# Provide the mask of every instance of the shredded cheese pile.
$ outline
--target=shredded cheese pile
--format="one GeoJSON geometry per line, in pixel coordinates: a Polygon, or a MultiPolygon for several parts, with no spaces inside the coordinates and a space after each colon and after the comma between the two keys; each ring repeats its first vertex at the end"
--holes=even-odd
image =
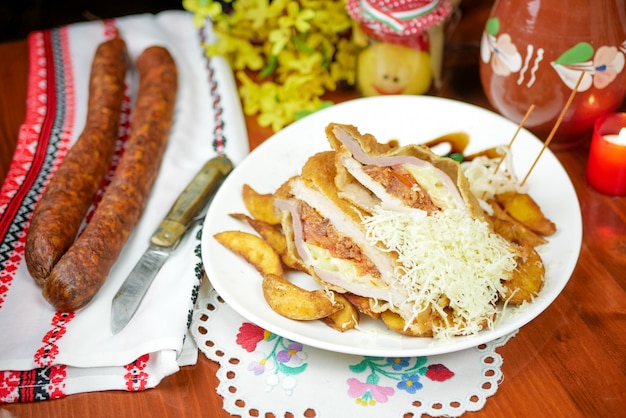
{"type": "Polygon", "coordinates": [[[491,214],[491,208],[487,205],[483,204],[486,200],[493,199],[496,194],[512,191],[525,192],[526,186],[520,188],[518,179],[514,169],[512,155],[508,147],[505,146],[498,148],[498,152],[506,156],[505,157],[497,172],[494,172],[501,158],[491,158],[484,156],[480,156],[475,158],[470,161],[465,161],[461,163],[461,167],[470,184],[470,190],[479,200],[484,210],[491,214]]]}
{"type": "Polygon", "coordinates": [[[388,251],[397,253],[398,259],[396,270],[397,283],[391,284],[409,296],[402,309],[411,309],[415,318],[420,312],[433,307],[444,319],[447,315],[443,308],[452,309],[452,322],[433,329],[435,338],[444,339],[457,335],[476,334],[487,323],[491,328],[496,311],[496,303],[503,288],[501,282],[516,266],[515,256],[510,244],[505,239],[491,231],[487,223],[472,218],[463,212],[456,210],[442,211],[430,216],[420,209],[392,210],[379,206],[372,215],[363,219],[368,240],[373,245],[381,242],[388,251]],[[442,306],[441,301],[447,299],[448,304],[442,306]]]}

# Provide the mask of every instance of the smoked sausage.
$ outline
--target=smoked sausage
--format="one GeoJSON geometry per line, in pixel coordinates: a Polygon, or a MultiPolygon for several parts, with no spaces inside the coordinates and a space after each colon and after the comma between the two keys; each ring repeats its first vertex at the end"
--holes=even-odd
{"type": "Polygon", "coordinates": [[[53,267],[74,241],[83,220],[110,167],[114,155],[125,88],[125,78],[129,61],[125,42],[119,36],[98,45],[92,63],[90,75],[86,124],[76,142],[70,149],[51,180],[33,213],[27,234],[25,248],[25,260],[29,273],[40,286],[44,284],[53,267]]]}
{"type": "Polygon", "coordinates": [[[116,171],[90,221],[81,234],[54,267],[43,287],[43,297],[59,311],[66,312],[79,309],[89,302],[101,287],[144,209],[151,189],[159,170],[172,123],[178,82],[176,64],[166,48],[154,46],[146,49],[137,59],[136,65],[139,75],[139,85],[136,102],[132,112],[131,130],[116,171]]]}

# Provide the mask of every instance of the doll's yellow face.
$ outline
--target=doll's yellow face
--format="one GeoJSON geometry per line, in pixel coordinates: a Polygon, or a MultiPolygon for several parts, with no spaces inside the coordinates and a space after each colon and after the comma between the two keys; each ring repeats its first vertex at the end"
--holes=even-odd
{"type": "Polygon", "coordinates": [[[422,51],[399,45],[381,42],[374,42],[359,53],[357,60],[357,71],[356,78],[357,86],[363,96],[399,94],[424,94],[429,90],[432,78],[432,69],[428,52],[422,51]]]}

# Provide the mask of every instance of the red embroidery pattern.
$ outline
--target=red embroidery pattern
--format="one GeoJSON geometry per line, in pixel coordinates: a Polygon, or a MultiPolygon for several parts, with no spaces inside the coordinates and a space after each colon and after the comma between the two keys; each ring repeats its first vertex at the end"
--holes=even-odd
{"type": "MultiPolygon", "coordinates": [[[[211,98],[214,112],[215,112],[214,119],[215,126],[213,134],[214,134],[214,139],[212,145],[218,155],[224,155],[227,140],[224,136],[224,130],[223,109],[221,105],[221,97],[218,91],[218,85],[213,66],[210,57],[206,57],[205,62],[207,72],[211,98]]],[[[203,46],[207,42],[206,33],[207,27],[201,27],[199,33],[200,41],[203,46]]]]}
{"type": "Polygon", "coordinates": [[[103,21],[104,27],[104,35],[106,39],[110,39],[113,38],[118,35],[118,28],[117,28],[115,19],[107,19],[103,21]]]}
{"type": "Polygon", "coordinates": [[[66,396],[65,388],[66,370],[66,366],[52,366],[25,371],[8,371],[0,372],[0,404],[4,403],[29,402],[56,399],[66,396]]]}
{"type": "MultiPolygon", "coordinates": [[[[65,115],[60,135],[60,139],[58,151],[58,156],[55,160],[55,172],[58,167],[65,156],[71,147],[72,134],[74,130],[76,97],[75,94],[75,78],[70,51],[68,27],[61,28],[61,47],[60,51],[62,55],[64,82],[63,86],[64,106],[65,115]]],[[[48,182],[53,177],[50,176],[48,182]]]]}
{"type": "Polygon", "coordinates": [[[455,374],[444,365],[442,364],[433,364],[428,366],[428,370],[425,374],[425,376],[434,381],[438,381],[442,382],[452,378],[455,374]]]}
{"type": "Polygon", "coordinates": [[[69,48],[69,35],[67,26],[54,31],[56,35],[47,35],[51,38],[50,45],[45,49],[46,61],[46,72],[49,73],[46,88],[42,94],[48,95],[41,111],[45,115],[37,146],[43,150],[48,147],[50,141],[55,141],[56,151],[51,159],[47,156],[46,161],[42,161],[34,167],[39,172],[43,168],[49,170],[41,188],[37,190],[36,200],[40,199],[43,191],[54,175],[71,146],[75,107],[75,99],[74,76],[69,48]],[[63,67],[59,74],[55,74],[55,55],[61,54],[63,67]],[[62,85],[63,95],[61,100],[57,95],[57,82],[55,78],[62,79],[62,85]],[[59,120],[55,119],[56,114],[62,111],[63,115],[59,120]],[[58,135],[51,134],[58,130],[58,135]],[[51,139],[52,135],[59,139],[51,139]]]}
{"type": "Polygon", "coordinates": [[[13,255],[11,255],[4,265],[4,269],[0,273],[0,308],[2,308],[7,292],[8,293],[11,283],[19,265],[22,259],[21,255],[24,251],[24,243],[21,239],[15,246],[13,255]]]}
{"type": "Polygon", "coordinates": [[[0,240],[3,244],[0,260],[0,306],[1,309],[23,255],[29,216],[36,201],[67,151],[71,140],[75,107],[74,80],[69,53],[69,33],[66,27],[53,31],[35,32],[29,36],[29,68],[26,119],[19,132],[16,150],[6,179],[0,191],[0,240]],[[63,68],[61,74],[57,74],[53,56],[55,48],[59,49],[63,57],[63,68]],[[50,161],[47,151],[53,133],[58,131],[58,139],[54,139],[58,152],[50,161]],[[57,79],[63,86],[64,93],[61,103],[57,103],[56,88],[57,79]],[[46,178],[42,170],[44,163],[51,166],[46,178]]]}
{"type": "Polygon", "coordinates": [[[19,391],[20,393],[20,372],[10,371],[7,371],[0,373],[0,403],[9,403],[18,402],[20,399],[19,391]]]}
{"type": "Polygon", "coordinates": [[[46,111],[46,82],[46,73],[44,40],[41,32],[29,36],[29,60],[32,66],[29,77],[27,102],[29,107],[25,122],[21,127],[18,136],[18,143],[11,164],[0,193],[0,213],[4,213],[8,204],[19,189],[32,163],[34,156],[34,148],[38,140],[41,127],[46,111]]]}
{"type": "Polygon", "coordinates": [[[3,305],[11,284],[22,258],[24,248],[25,232],[21,229],[12,237],[6,235],[12,233],[9,231],[24,195],[28,192],[31,182],[26,181],[34,159],[36,146],[38,141],[46,111],[46,98],[47,78],[44,35],[40,32],[29,36],[29,56],[30,68],[27,103],[29,107],[25,121],[18,135],[18,142],[11,165],[0,191],[0,241],[13,245],[0,269],[0,310],[3,305]],[[13,200],[19,194],[18,198],[13,200]]]}
{"type": "Polygon", "coordinates": [[[236,337],[236,342],[243,348],[248,352],[252,352],[255,350],[258,343],[263,340],[267,338],[266,332],[264,329],[254,324],[246,322],[243,322],[236,337]]]}
{"type": "Polygon", "coordinates": [[[145,369],[149,360],[150,356],[149,354],[145,354],[133,362],[123,367],[129,372],[123,375],[126,382],[126,386],[128,391],[138,391],[145,390],[147,386],[149,376],[145,369]]]}
{"type": "Polygon", "coordinates": [[[34,359],[36,364],[42,367],[52,365],[59,352],[57,343],[67,331],[66,326],[75,316],[74,312],[65,313],[57,312],[53,317],[51,324],[53,328],[46,333],[42,341],[44,345],[36,351],[34,359]]]}
{"type": "Polygon", "coordinates": [[[56,399],[65,396],[65,392],[62,390],[65,388],[66,372],[66,365],[60,365],[58,366],[53,366],[49,368],[49,381],[46,386],[47,392],[49,395],[49,399],[56,399]]]}

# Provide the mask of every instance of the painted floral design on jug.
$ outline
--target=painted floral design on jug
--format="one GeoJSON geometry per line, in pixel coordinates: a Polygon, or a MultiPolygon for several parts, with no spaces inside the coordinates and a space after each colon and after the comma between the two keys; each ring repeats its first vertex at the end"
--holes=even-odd
{"type": "MultiPolygon", "coordinates": [[[[582,92],[587,90],[592,86],[598,89],[604,88],[616,79],[617,75],[625,69],[626,39],[618,46],[602,46],[595,50],[589,42],[580,42],[564,52],[555,61],[549,62],[559,77],[570,89],[574,89],[584,70],[583,77],[576,91],[582,92]]],[[[525,58],[520,52],[508,33],[500,33],[500,22],[498,18],[489,18],[486,24],[481,41],[480,55],[483,62],[491,65],[494,74],[505,77],[520,72],[516,84],[521,85],[525,83],[526,87],[531,87],[536,80],[537,72],[544,56],[544,49],[531,44],[527,45],[525,58]]]]}
{"type": "Polygon", "coordinates": [[[550,148],[554,150],[573,147],[588,141],[596,119],[619,108],[626,97],[626,16],[624,12],[624,0],[570,0],[556,1],[534,0],[496,0],[486,21],[480,44],[479,65],[481,84],[491,106],[502,115],[517,124],[524,120],[524,127],[544,141],[550,138],[550,148]],[[524,119],[532,105],[534,110],[524,119]]]}

